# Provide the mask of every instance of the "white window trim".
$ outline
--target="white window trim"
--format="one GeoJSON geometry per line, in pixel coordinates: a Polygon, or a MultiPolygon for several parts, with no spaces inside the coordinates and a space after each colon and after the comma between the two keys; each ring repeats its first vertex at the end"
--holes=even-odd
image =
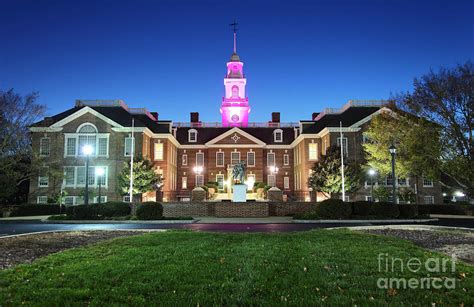
{"type": "Polygon", "coordinates": [[[202,185],[204,185],[204,175],[202,174],[196,174],[195,177],[195,186],[197,187],[201,185],[198,185],[198,181],[200,181],[197,179],[202,177],[202,185]]]}
{"type": "Polygon", "coordinates": [[[225,153],[221,151],[217,151],[219,152],[216,152],[216,167],[224,167],[225,165],[225,153]],[[219,162],[218,155],[221,154],[222,154],[222,164],[218,164],[218,160],[219,162]]]}
{"type": "Polygon", "coordinates": [[[39,176],[38,179],[38,187],[42,188],[49,187],[49,176],[39,176]],[[42,179],[43,179],[46,178],[45,181],[46,181],[46,185],[42,185],[40,184],[42,179]]]}
{"type": "Polygon", "coordinates": [[[238,162],[237,162],[238,164],[241,160],[241,153],[237,151],[233,151],[235,152],[231,152],[231,158],[230,156],[231,160],[231,165],[235,165],[233,162],[232,155],[237,154],[238,154],[238,162]]]}
{"type": "Polygon", "coordinates": [[[196,166],[200,166],[204,166],[205,162],[205,160],[204,153],[200,152],[199,152],[197,153],[196,154],[196,166]],[[198,161],[198,156],[200,156],[201,154],[203,158],[202,159],[202,165],[199,164],[198,161]]]}
{"type": "Polygon", "coordinates": [[[423,200],[425,204],[434,204],[434,200],[435,200],[434,196],[430,195],[425,195],[423,198],[423,200]],[[428,198],[432,200],[431,202],[426,202],[427,197],[428,198]]]}
{"type": "Polygon", "coordinates": [[[319,156],[318,149],[318,143],[309,143],[308,146],[308,160],[311,161],[318,161],[319,156]],[[313,145],[315,148],[314,153],[315,151],[315,157],[312,157],[311,154],[312,151],[311,148],[313,145]]]}
{"type": "Polygon", "coordinates": [[[181,184],[182,182],[181,189],[183,190],[187,190],[187,177],[186,176],[182,177],[182,179],[181,184]]]}
{"type": "MultiPolygon", "coordinates": [[[[78,173],[78,168],[82,168],[83,167],[85,168],[85,166],[65,166],[63,168],[65,174],[65,168],[70,167],[70,168],[74,168],[74,183],[75,184],[71,185],[72,184],[66,185],[66,177],[64,176],[63,182],[63,186],[66,187],[74,188],[81,187],[85,187],[85,183],[83,184],[78,184],[78,179],[77,181],[78,173]]],[[[108,166],[89,166],[89,168],[97,168],[99,167],[104,168],[105,172],[104,171],[105,180],[105,184],[101,184],[101,188],[107,189],[108,187],[109,179],[109,175],[108,166]]],[[[94,184],[89,184],[89,187],[98,187],[98,177],[99,177],[95,172],[94,174],[94,184]]]]}
{"type": "Polygon", "coordinates": [[[104,157],[108,158],[109,156],[110,138],[110,134],[108,133],[98,133],[94,134],[78,133],[65,133],[64,136],[64,157],[84,157],[82,156],[84,155],[80,154],[78,146],[79,146],[79,136],[96,136],[94,157],[104,157]],[[107,138],[107,153],[104,155],[98,155],[99,143],[99,138],[107,138]],[[67,138],[71,138],[75,139],[75,154],[73,155],[68,155],[67,152],[67,138]]]}
{"type": "Polygon", "coordinates": [[[270,185],[270,180],[271,182],[270,178],[273,177],[274,179],[273,178],[274,183],[273,183],[272,187],[275,187],[276,185],[276,175],[272,174],[268,174],[267,177],[267,184],[270,185]]]}
{"type": "Polygon", "coordinates": [[[189,129],[188,132],[188,142],[192,143],[196,143],[197,141],[198,135],[198,131],[195,129],[189,129]],[[195,137],[193,140],[191,137],[192,134],[196,135],[195,136],[195,137]]]}
{"type": "Polygon", "coordinates": [[[289,190],[290,188],[290,179],[289,181],[290,177],[289,176],[285,176],[284,179],[284,188],[285,190],[289,190]]]}
{"type": "Polygon", "coordinates": [[[276,164],[276,154],[274,152],[270,152],[268,153],[267,154],[267,166],[275,166],[276,164]],[[269,164],[269,156],[272,155],[273,155],[273,162],[274,162],[273,164],[269,164]]]}
{"type": "Polygon", "coordinates": [[[122,197],[122,201],[125,202],[130,202],[130,196],[129,195],[125,195],[122,197]]]}
{"type": "Polygon", "coordinates": [[[63,204],[66,205],[66,199],[68,198],[72,198],[72,204],[69,205],[75,205],[76,203],[76,196],[68,196],[70,195],[64,197],[64,199],[63,204]]]}
{"type": "Polygon", "coordinates": [[[40,139],[40,143],[39,152],[40,157],[46,157],[50,156],[51,150],[51,138],[49,137],[43,137],[40,139]],[[42,151],[43,145],[42,147],[43,140],[48,140],[48,153],[46,154],[42,153],[42,151]]]}
{"type": "Polygon", "coordinates": [[[273,132],[274,138],[274,142],[277,143],[282,143],[283,141],[283,130],[281,129],[275,129],[273,132]],[[277,138],[277,135],[280,134],[281,137],[279,141],[277,138]]]}
{"type": "Polygon", "coordinates": [[[133,144],[135,139],[134,137],[128,136],[129,137],[125,137],[124,142],[124,156],[126,157],[130,157],[131,155],[132,149],[135,149],[133,144]],[[131,143],[132,141],[130,152],[130,154],[127,154],[127,140],[132,140],[131,143]]]}
{"type": "Polygon", "coordinates": [[[248,152],[247,153],[247,167],[255,167],[256,162],[255,158],[256,160],[256,157],[255,152],[251,151],[253,152],[250,151],[248,152]],[[250,158],[249,160],[249,154],[252,154],[253,156],[253,164],[250,164],[249,162],[250,158]]]}
{"type": "Polygon", "coordinates": [[[289,160],[289,154],[284,154],[283,157],[283,165],[286,166],[290,165],[289,160]]]}
{"type": "Polygon", "coordinates": [[[37,202],[35,203],[40,204],[47,204],[48,197],[46,196],[37,196],[37,202]],[[44,198],[47,200],[44,202],[39,200],[42,198],[44,198]]]}
{"type": "MultiPolygon", "coordinates": [[[[343,144],[344,156],[348,157],[348,139],[347,137],[343,137],[342,140],[343,144]]],[[[340,148],[341,146],[340,141],[341,143],[341,139],[339,136],[336,141],[336,145],[340,148]]]]}
{"type": "Polygon", "coordinates": [[[422,178],[423,182],[422,181],[423,187],[433,187],[434,185],[434,184],[433,180],[424,178],[422,178]],[[425,180],[430,180],[431,182],[431,184],[427,185],[425,184],[425,180]]]}
{"type": "Polygon", "coordinates": [[[154,142],[153,147],[153,155],[154,161],[163,161],[164,159],[164,143],[158,142],[154,142]],[[161,153],[161,157],[157,158],[156,152],[157,154],[156,146],[159,145],[160,143],[162,148],[161,153]]]}
{"type": "Polygon", "coordinates": [[[216,174],[216,182],[219,182],[218,178],[222,178],[222,188],[219,188],[219,183],[218,186],[218,190],[220,191],[224,190],[225,186],[225,175],[223,174],[216,174]]]}
{"type": "Polygon", "coordinates": [[[365,201],[373,201],[372,196],[370,195],[366,195],[365,197],[365,201]]]}
{"type": "MultiPolygon", "coordinates": [[[[101,199],[104,199],[100,201],[102,202],[100,203],[104,203],[107,202],[107,196],[105,195],[101,195],[101,199]]],[[[98,196],[94,196],[93,201],[93,203],[98,203],[98,197],[100,196],[96,195],[98,196]]]]}
{"type": "Polygon", "coordinates": [[[188,165],[187,161],[188,163],[188,159],[187,154],[182,154],[182,160],[181,158],[182,164],[182,166],[186,166],[188,165]]]}

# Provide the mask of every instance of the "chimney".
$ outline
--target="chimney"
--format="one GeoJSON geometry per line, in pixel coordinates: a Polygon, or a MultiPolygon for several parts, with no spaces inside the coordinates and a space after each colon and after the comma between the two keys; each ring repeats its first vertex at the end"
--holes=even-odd
{"type": "Polygon", "coordinates": [[[156,120],[157,122],[158,120],[158,112],[150,112],[150,113],[156,120]]]}
{"type": "Polygon", "coordinates": [[[315,121],[317,117],[319,114],[320,113],[314,112],[312,114],[312,121],[315,121]]]}
{"type": "Polygon", "coordinates": [[[272,122],[275,123],[279,123],[280,121],[280,112],[272,112],[272,122]]]}
{"type": "Polygon", "coordinates": [[[197,112],[191,112],[190,115],[190,119],[191,123],[198,123],[199,121],[199,113],[197,112]]]}

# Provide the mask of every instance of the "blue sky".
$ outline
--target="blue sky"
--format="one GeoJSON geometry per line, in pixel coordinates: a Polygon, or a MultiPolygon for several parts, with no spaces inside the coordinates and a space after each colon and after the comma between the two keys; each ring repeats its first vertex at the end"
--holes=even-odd
{"type": "Polygon", "coordinates": [[[327,107],[341,107],[348,99],[386,99],[393,93],[411,90],[413,78],[441,66],[451,67],[472,58],[474,51],[474,2],[469,1],[255,1],[35,1],[0,1],[0,89],[12,88],[23,94],[33,91],[40,92],[40,102],[47,105],[49,116],[73,106],[75,99],[123,99],[131,107],[144,107],[160,113],[160,118],[188,122],[190,111],[200,111],[202,121],[220,121],[219,108],[224,89],[223,82],[227,61],[232,53],[232,33],[228,25],[235,17],[239,23],[238,48],[248,80],[247,92],[252,109],[249,121],[268,121],[272,111],[281,111],[282,122],[309,119],[312,113],[327,107]]]}

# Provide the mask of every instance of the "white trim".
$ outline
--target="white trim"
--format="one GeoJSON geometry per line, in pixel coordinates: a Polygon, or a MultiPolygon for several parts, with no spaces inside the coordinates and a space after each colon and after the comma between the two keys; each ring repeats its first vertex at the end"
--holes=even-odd
{"type": "Polygon", "coordinates": [[[81,124],[77,127],[76,132],[76,133],[81,134],[98,134],[99,132],[96,126],[96,125],[93,124],[89,122],[85,122],[81,124]],[[94,132],[82,132],[84,133],[79,132],[81,128],[82,129],[85,125],[86,126],[88,125],[92,126],[95,130],[94,132]]]}
{"type": "Polygon", "coordinates": [[[289,154],[284,154],[283,157],[283,164],[284,166],[288,166],[290,165],[290,161],[289,154]],[[287,161],[285,161],[285,158],[287,158],[287,161]]]}
{"type": "Polygon", "coordinates": [[[283,142],[283,130],[281,129],[276,129],[273,131],[274,141],[275,143],[279,143],[283,142]],[[278,135],[276,134],[280,134],[281,135],[281,139],[279,140],[277,140],[276,136],[278,135]]]}
{"type": "Polygon", "coordinates": [[[388,108],[387,107],[383,107],[381,108],[375,112],[359,121],[350,126],[350,128],[360,127],[360,126],[369,121],[375,116],[380,114],[384,112],[388,112],[390,115],[394,116],[394,112],[388,108]]]}
{"type": "Polygon", "coordinates": [[[38,179],[38,187],[40,188],[44,188],[49,187],[49,176],[39,176],[38,179]],[[43,179],[46,183],[46,185],[41,185],[41,180],[43,179]]]}
{"type": "Polygon", "coordinates": [[[196,143],[198,139],[198,131],[195,129],[188,129],[188,142],[192,143],[196,143]],[[195,133],[195,139],[193,140],[191,140],[191,134],[194,133],[195,133]]]}
{"type": "Polygon", "coordinates": [[[285,176],[284,179],[284,190],[289,190],[290,188],[290,183],[289,176],[285,176]]]}
{"type": "Polygon", "coordinates": [[[31,127],[28,129],[32,132],[58,132],[63,130],[63,128],[61,127],[56,128],[46,127],[31,127]]]}
{"type": "Polygon", "coordinates": [[[47,196],[37,196],[37,200],[36,203],[39,204],[47,204],[48,198],[47,196]],[[46,198],[46,201],[44,202],[41,201],[40,203],[40,198],[46,198]]]}
{"type": "Polygon", "coordinates": [[[42,157],[49,157],[51,153],[51,138],[49,136],[45,136],[40,138],[39,151],[39,156],[42,157]],[[47,140],[46,139],[48,140],[48,153],[46,154],[42,154],[42,146],[43,140],[47,140]]]}
{"type": "MultiPolygon", "coordinates": [[[[262,141],[246,132],[237,127],[235,127],[231,129],[211,140],[205,143],[206,146],[213,145],[214,145],[219,141],[224,139],[232,134],[237,133],[250,140],[254,142],[258,145],[264,146],[267,144],[262,141]]],[[[235,145],[230,144],[231,146],[236,147],[235,145]]],[[[223,145],[225,144],[221,144],[219,145],[223,145]]]]}
{"type": "Polygon", "coordinates": [[[233,155],[238,154],[238,162],[237,162],[238,164],[241,160],[241,153],[235,150],[236,151],[231,152],[230,157],[230,164],[233,165],[234,165],[232,159],[233,161],[232,156],[233,155]]]}
{"type": "Polygon", "coordinates": [[[205,156],[203,152],[197,152],[195,155],[195,164],[196,166],[200,166],[204,167],[205,163],[205,156]],[[202,165],[199,165],[198,162],[198,155],[202,155],[203,159],[202,157],[202,165]]]}
{"type": "Polygon", "coordinates": [[[256,153],[252,151],[248,151],[246,155],[246,159],[247,165],[245,166],[250,167],[255,167],[256,165],[256,153]],[[253,164],[250,164],[248,163],[249,159],[249,154],[253,154],[253,164]]]}
{"type": "Polygon", "coordinates": [[[70,122],[88,113],[90,113],[95,116],[106,122],[114,127],[124,127],[98,112],[88,106],[86,106],[81,109],[77,111],[63,119],[57,122],[50,126],[52,128],[57,128],[61,127],[70,122]]]}
{"type": "Polygon", "coordinates": [[[188,157],[187,153],[183,153],[181,156],[181,165],[183,166],[187,166],[188,164],[188,157]],[[184,160],[187,163],[183,163],[184,160]],[[185,156],[185,160],[184,158],[185,156]]]}
{"type": "Polygon", "coordinates": [[[276,154],[273,152],[268,152],[267,154],[267,158],[266,163],[267,167],[270,166],[276,166],[276,154]],[[274,162],[273,164],[269,164],[269,155],[273,155],[273,162],[274,162]]]}
{"type": "MultiPolygon", "coordinates": [[[[156,142],[153,142],[153,161],[163,161],[164,159],[164,153],[165,155],[164,148],[164,143],[158,142],[154,141],[156,142]],[[156,146],[160,144],[161,146],[161,158],[157,158],[157,154],[156,156],[157,150],[156,146]]],[[[169,161],[167,162],[172,162],[170,161],[169,161]]]]}

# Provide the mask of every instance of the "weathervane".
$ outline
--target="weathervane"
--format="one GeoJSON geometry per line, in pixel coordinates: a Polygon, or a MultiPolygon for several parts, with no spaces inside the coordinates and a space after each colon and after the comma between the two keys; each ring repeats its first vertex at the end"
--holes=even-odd
{"type": "Polygon", "coordinates": [[[237,27],[238,24],[234,18],[234,22],[228,25],[231,26],[233,28],[234,36],[234,53],[236,53],[236,31],[238,30],[237,27]]]}
{"type": "Polygon", "coordinates": [[[234,19],[233,23],[229,24],[229,27],[230,25],[233,29],[233,32],[236,33],[237,29],[238,31],[237,26],[238,24],[235,19],[234,19]]]}

